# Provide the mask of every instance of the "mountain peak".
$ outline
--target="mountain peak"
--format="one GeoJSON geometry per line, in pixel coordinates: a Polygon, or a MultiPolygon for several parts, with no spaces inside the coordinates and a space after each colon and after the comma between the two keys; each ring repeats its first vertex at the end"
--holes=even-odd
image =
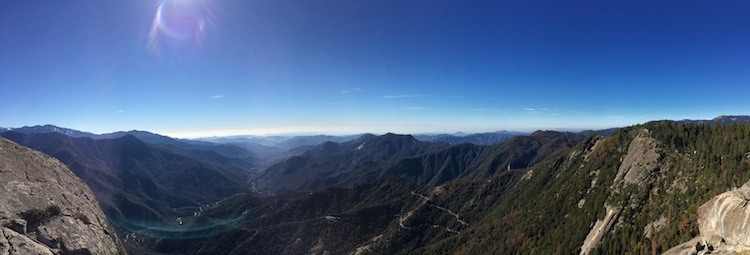
{"type": "Polygon", "coordinates": [[[536,131],[529,135],[532,137],[540,137],[552,135],[562,133],[557,131],[543,130],[539,130],[537,131],[536,131]]]}
{"type": "Polygon", "coordinates": [[[365,142],[373,140],[378,138],[379,137],[375,135],[370,133],[365,133],[367,134],[364,134],[357,139],[355,140],[358,142],[365,142]]]}
{"type": "Polygon", "coordinates": [[[418,141],[411,135],[407,135],[391,133],[387,133],[381,136],[380,137],[380,138],[385,139],[390,139],[388,140],[395,139],[404,139],[418,141]]]}
{"type": "Polygon", "coordinates": [[[44,124],[46,125],[26,126],[19,128],[7,128],[8,131],[14,131],[25,134],[48,133],[60,133],[68,136],[75,137],[88,137],[95,136],[94,134],[67,128],[59,127],[54,125],[48,124],[44,124]]]}
{"type": "Polygon", "coordinates": [[[720,115],[713,119],[714,121],[727,122],[741,122],[745,123],[749,121],[750,121],[750,116],[746,115],[720,115]]]}
{"type": "Polygon", "coordinates": [[[750,123],[750,116],[746,115],[721,115],[709,120],[696,120],[686,119],[675,122],[679,123],[683,123],[704,124],[708,124],[712,126],[720,124],[742,123],[746,124],[750,123]]]}

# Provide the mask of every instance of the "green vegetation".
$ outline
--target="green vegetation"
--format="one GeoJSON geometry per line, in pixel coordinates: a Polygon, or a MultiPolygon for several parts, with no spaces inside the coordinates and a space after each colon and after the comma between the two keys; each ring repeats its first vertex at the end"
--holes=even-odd
{"type": "Polygon", "coordinates": [[[429,248],[427,253],[444,250],[451,250],[459,254],[573,254],[577,253],[593,222],[605,215],[604,204],[610,194],[609,190],[620,163],[619,159],[625,155],[628,143],[632,138],[632,133],[625,131],[616,133],[606,141],[597,136],[592,136],[573,150],[581,153],[571,158],[569,153],[565,153],[544,162],[534,167],[532,177],[527,180],[520,180],[521,172],[509,173],[514,179],[507,189],[496,195],[499,199],[488,214],[480,219],[476,227],[456,237],[455,247],[445,247],[441,244],[429,248]],[[602,143],[595,151],[590,151],[600,139],[602,143]],[[581,208],[577,206],[582,199],[586,199],[581,208]],[[589,154],[587,158],[582,155],[589,154]]]}
{"type": "Polygon", "coordinates": [[[748,159],[750,150],[750,125],[740,124],[718,124],[712,127],[708,124],[695,125],[690,123],[680,124],[666,121],[649,123],[643,126],[650,131],[652,137],[659,141],[668,155],[666,164],[669,168],[661,169],[659,179],[648,189],[634,190],[627,192],[641,198],[639,207],[624,214],[626,221],[633,225],[615,229],[614,233],[607,235],[597,251],[603,253],[636,253],[644,250],[660,253],[699,234],[696,211],[699,206],[713,197],[734,187],[739,187],[750,179],[750,163],[748,159]],[[666,226],[662,231],[658,231],[650,241],[642,235],[647,224],[661,218],[666,218],[666,226]]]}
{"type": "Polygon", "coordinates": [[[28,226],[34,226],[29,228],[34,228],[49,221],[50,218],[56,216],[60,215],[60,208],[56,205],[51,205],[44,209],[31,209],[20,214],[21,218],[27,221],[28,226]]]}
{"type": "MultiPolygon", "coordinates": [[[[735,124],[711,126],[707,124],[681,124],[665,121],[646,124],[622,129],[607,137],[593,136],[569,151],[553,157],[533,167],[531,177],[524,180],[525,171],[513,171],[496,176],[488,181],[455,181],[443,186],[452,191],[437,197],[432,202],[452,209],[462,215],[470,225],[457,234],[446,237],[444,233],[437,234],[415,228],[408,231],[391,229],[391,250],[404,249],[401,253],[448,254],[577,254],[592,226],[605,215],[605,203],[621,210],[613,226],[591,254],[658,254],[699,234],[696,209],[714,196],[746,182],[750,176],[750,125],[735,124]],[[613,182],[632,140],[639,135],[656,139],[659,158],[655,169],[648,169],[645,181],[632,185],[613,182]],[[645,236],[647,230],[654,233],[650,239],[645,236]],[[664,224],[650,224],[659,220],[663,219],[664,224]]],[[[426,212],[415,217],[424,217],[426,222],[441,222],[433,215],[440,212],[426,212]]]]}

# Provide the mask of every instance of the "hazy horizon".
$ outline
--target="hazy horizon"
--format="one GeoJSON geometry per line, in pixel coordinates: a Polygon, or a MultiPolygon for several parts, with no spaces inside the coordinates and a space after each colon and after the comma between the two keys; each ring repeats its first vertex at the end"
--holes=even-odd
{"type": "MultiPolygon", "coordinates": [[[[66,128],[78,131],[91,133],[97,135],[105,135],[120,132],[143,131],[175,138],[188,139],[214,138],[227,137],[257,137],[261,138],[276,137],[313,136],[323,135],[326,136],[347,136],[368,134],[381,135],[391,133],[405,135],[454,135],[461,136],[484,133],[496,133],[500,132],[526,134],[530,134],[537,131],[579,132],[590,130],[591,129],[535,129],[526,131],[514,130],[494,130],[474,132],[455,131],[453,132],[397,132],[393,131],[361,132],[352,133],[344,132],[331,132],[311,130],[306,132],[299,129],[291,129],[287,132],[283,129],[257,130],[242,129],[236,130],[209,130],[193,132],[171,133],[163,133],[147,130],[134,129],[132,130],[119,130],[104,132],[94,132],[51,124],[41,124],[37,125],[27,125],[16,127],[0,127],[3,129],[15,129],[29,127],[41,127],[49,125],[61,128],[66,128]]],[[[604,130],[605,129],[598,129],[593,131],[604,130]]],[[[614,129],[619,127],[610,127],[614,129]]]]}
{"type": "MultiPolygon", "coordinates": [[[[103,135],[121,132],[125,132],[142,131],[170,137],[174,138],[195,140],[217,138],[225,138],[250,137],[263,138],[280,137],[313,136],[352,136],[368,134],[381,135],[389,133],[404,135],[444,135],[465,136],[486,133],[515,133],[525,135],[531,134],[538,131],[546,131],[567,132],[576,133],[588,131],[600,131],[623,128],[629,126],[645,124],[645,122],[625,126],[611,127],[592,129],[568,129],[544,128],[524,130],[493,130],[470,132],[462,131],[442,132],[438,131],[434,132],[424,132],[420,131],[412,132],[398,132],[391,130],[387,130],[375,132],[368,131],[349,133],[351,132],[319,131],[323,129],[312,128],[307,131],[299,131],[305,128],[273,129],[248,129],[226,130],[206,130],[191,132],[164,133],[148,130],[139,129],[125,130],[117,130],[106,132],[95,132],[51,124],[26,125],[17,127],[0,127],[0,129],[7,129],[9,130],[22,128],[52,126],[60,128],[72,129],[72,130],[91,133],[97,135],[103,135]]],[[[708,121],[723,117],[750,117],[750,115],[719,115],[713,118],[693,119],[663,119],[651,120],[648,122],[657,121],[708,121]]],[[[328,130],[334,130],[341,127],[335,127],[328,130]]]]}

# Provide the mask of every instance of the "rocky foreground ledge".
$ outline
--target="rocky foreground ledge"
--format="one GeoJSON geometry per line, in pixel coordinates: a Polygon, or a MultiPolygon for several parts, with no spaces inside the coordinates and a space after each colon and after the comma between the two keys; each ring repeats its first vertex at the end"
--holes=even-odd
{"type": "Polygon", "coordinates": [[[738,189],[733,190],[720,194],[699,207],[698,212],[698,219],[700,235],[689,241],[672,248],[663,254],[673,255],[682,254],[750,254],[750,181],[738,189]]]}
{"type": "Polygon", "coordinates": [[[13,254],[57,254],[61,255],[72,254],[101,254],[110,255],[127,253],[109,225],[92,192],[87,185],[59,161],[42,153],[22,146],[0,137],[0,255],[13,254]]]}

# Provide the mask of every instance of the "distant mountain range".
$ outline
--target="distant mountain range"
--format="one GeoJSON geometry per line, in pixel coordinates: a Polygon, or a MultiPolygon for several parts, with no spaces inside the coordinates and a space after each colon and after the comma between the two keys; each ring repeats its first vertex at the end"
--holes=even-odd
{"type": "MultiPolygon", "coordinates": [[[[201,141],[216,143],[243,144],[255,144],[272,147],[276,147],[283,150],[287,150],[303,146],[317,145],[324,142],[332,142],[341,143],[350,141],[358,138],[366,134],[357,134],[359,135],[337,136],[323,135],[287,137],[277,136],[262,137],[250,136],[212,137],[195,139],[201,141]]],[[[529,133],[505,131],[496,132],[469,134],[458,133],[454,134],[416,134],[412,135],[415,139],[425,142],[445,142],[450,144],[471,143],[482,145],[490,145],[506,141],[515,136],[524,135],[528,135],[529,133]]]]}
{"type": "MultiPolygon", "coordinates": [[[[365,134],[341,136],[322,135],[302,136],[237,136],[207,137],[195,139],[178,139],[143,131],[134,130],[130,131],[120,131],[112,133],[98,134],[61,127],[49,125],[27,126],[16,128],[0,128],[0,131],[14,131],[25,134],[58,132],[71,137],[87,137],[95,139],[117,138],[130,134],[146,142],[169,144],[176,141],[180,142],[198,144],[241,144],[248,143],[288,150],[302,146],[315,145],[328,141],[339,143],[347,142],[358,138],[365,134]]],[[[494,132],[467,134],[460,132],[449,134],[411,134],[416,140],[427,142],[445,142],[450,144],[469,143],[480,145],[489,145],[509,140],[511,137],[531,134],[522,132],[508,131],[498,131],[494,132]]],[[[706,123],[711,124],[750,123],[750,115],[721,115],[713,119],[707,120],[693,120],[689,119],[679,120],[672,120],[678,123],[706,123]]],[[[613,134],[618,128],[610,128],[601,130],[585,130],[580,133],[587,134],[598,133],[604,135],[613,134]]]]}
{"type": "Polygon", "coordinates": [[[572,147],[586,137],[579,134],[545,131],[539,131],[527,136],[517,136],[504,143],[487,146],[467,143],[454,145],[443,142],[421,142],[408,135],[387,134],[382,136],[366,135],[350,142],[340,143],[327,142],[314,147],[301,155],[292,157],[281,163],[271,166],[256,177],[261,187],[273,193],[284,193],[292,191],[308,191],[333,186],[350,186],[371,182],[387,172],[392,172],[419,185],[438,185],[458,178],[467,179],[484,178],[509,169],[526,168],[560,151],[572,147]]]}
{"type": "Polygon", "coordinates": [[[302,146],[317,145],[324,142],[336,142],[338,143],[350,141],[358,138],[364,134],[359,135],[339,136],[323,135],[301,136],[283,137],[285,136],[270,136],[266,137],[248,136],[213,137],[194,139],[197,141],[202,141],[216,143],[239,144],[256,144],[271,147],[275,147],[284,150],[288,150],[302,146]]]}
{"type": "Polygon", "coordinates": [[[7,128],[4,130],[29,135],[33,134],[52,133],[59,133],[74,138],[89,138],[97,140],[102,139],[113,139],[131,135],[145,142],[149,143],[166,145],[185,150],[204,150],[212,146],[211,150],[226,156],[235,157],[247,157],[251,155],[237,146],[197,141],[185,139],[172,138],[167,136],[160,135],[145,131],[131,130],[133,131],[125,131],[103,134],[97,134],[59,127],[52,125],[45,125],[41,126],[36,126],[16,128],[7,128]]]}
{"type": "Polygon", "coordinates": [[[318,189],[333,186],[349,186],[370,182],[379,177],[381,173],[397,160],[408,157],[412,157],[436,150],[449,147],[448,143],[430,143],[420,142],[408,135],[387,134],[382,136],[367,134],[355,140],[343,143],[326,142],[313,147],[301,155],[292,157],[263,171],[256,179],[262,189],[275,193],[285,193],[293,191],[302,191],[318,189]]]}
{"type": "Polygon", "coordinates": [[[688,119],[677,121],[675,122],[682,123],[686,123],[701,124],[705,123],[709,124],[713,126],[717,124],[729,124],[733,123],[746,124],[750,123],[750,116],[745,115],[741,115],[729,116],[722,115],[710,120],[688,120],[688,119]]]}
{"type": "Polygon", "coordinates": [[[72,137],[85,137],[94,138],[98,136],[98,135],[91,133],[65,128],[59,127],[52,125],[45,125],[41,126],[26,126],[19,128],[5,128],[6,131],[13,131],[24,134],[51,133],[60,133],[72,137]]]}
{"type": "Polygon", "coordinates": [[[471,143],[479,145],[491,145],[506,141],[516,136],[527,135],[530,133],[503,131],[497,131],[499,132],[485,133],[479,133],[466,135],[462,133],[454,134],[442,134],[430,135],[426,134],[418,135],[414,135],[414,138],[421,141],[432,142],[445,142],[450,144],[471,143]]]}

